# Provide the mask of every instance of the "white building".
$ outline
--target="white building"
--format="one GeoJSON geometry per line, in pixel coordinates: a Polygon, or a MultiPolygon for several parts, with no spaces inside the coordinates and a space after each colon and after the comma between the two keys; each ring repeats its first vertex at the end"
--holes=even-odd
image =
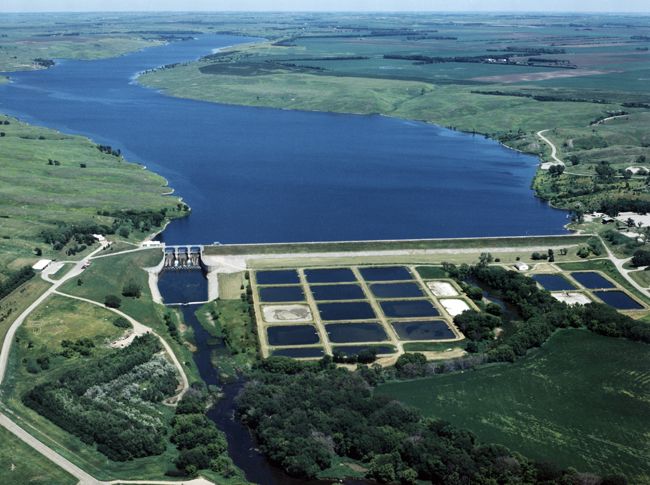
{"type": "Polygon", "coordinates": [[[141,243],[141,247],[143,248],[147,248],[164,247],[164,243],[160,242],[162,241],[158,241],[148,240],[150,241],[145,241],[141,243]]]}
{"type": "Polygon", "coordinates": [[[32,266],[33,271],[41,272],[42,271],[49,266],[52,262],[52,260],[46,259],[42,259],[32,266]]]}
{"type": "Polygon", "coordinates": [[[524,271],[529,269],[528,265],[522,262],[516,262],[515,265],[516,269],[520,271],[524,271]]]}

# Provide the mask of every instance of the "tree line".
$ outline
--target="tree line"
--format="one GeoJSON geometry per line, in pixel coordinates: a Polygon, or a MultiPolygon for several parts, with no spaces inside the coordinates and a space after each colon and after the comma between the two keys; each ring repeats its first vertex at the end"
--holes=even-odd
{"type": "MultiPolygon", "coordinates": [[[[500,445],[483,443],[470,430],[460,429],[441,419],[423,418],[419,409],[407,406],[386,395],[373,394],[372,385],[362,372],[351,372],[344,368],[337,369],[329,363],[326,356],[319,362],[307,364],[313,369],[287,375],[281,372],[268,372],[263,361],[238,397],[239,414],[244,423],[254,431],[261,451],[288,474],[305,479],[316,479],[321,471],[333,465],[340,456],[360,461],[366,470],[366,477],[379,483],[400,482],[404,485],[414,485],[419,480],[435,483],[462,484],[478,483],[493,484],[578,484],[583,475],[571,469],[563,470],[553,463],[531,460],[500,445]]],[[[607,477],[601,484],[626,483],[621,477],[607,477]]],[[[365,368],[367,374],[373,370],[365,368]]]]}
{"type": "Polygon", "coordinates": [[[29,266],[25,266],[19,270],[11,272],[4,282],[0,280],[0,300],[8,295],[24,283],[30,280],[35,275],[35,271],[29,266]]]}
{"type": "MultiPolygon", "coordinates": [[[[114,461],[124,461],[163,453],[167,447],[167,424],[163,414],[155,409],[151,404],[173,394],[178,384],[175,368],[164,357],[155,355],[162,347],[157,337],[150,333],[135,338],[129,347],[98,360],[88,360],[65,372],[52,381],[36,386],[22,397],[23,403],[66,431],[78,437],[86,444],[98,444],[96,449],[114,461]],[[146,389],[141,385],[147,382],[146,389]]],[[[77,348],[77,343],[68,342],[66,349],[77,348]]],[[[80,343],[80,351],[87,347],[80,343]]]]}

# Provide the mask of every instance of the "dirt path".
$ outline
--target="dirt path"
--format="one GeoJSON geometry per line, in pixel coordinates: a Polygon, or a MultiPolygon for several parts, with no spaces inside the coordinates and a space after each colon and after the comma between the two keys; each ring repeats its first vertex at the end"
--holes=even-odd
{"type": "Polygon", "coordinates": [[[556,163],[548,162],[542,163],[541,168],[544,169],[548,169],[550,166],[559,164],[560,165],[565,166],[565,163],[559,159],[556,155],[557,151],[555,145],[548,140],[548,139],[541,134],[545,132],[550,130],[547,129],[546,130],[542,130],[537,133],[538,136],[551,147],[552,153],[551,151],[551,156],[556,163]]]}

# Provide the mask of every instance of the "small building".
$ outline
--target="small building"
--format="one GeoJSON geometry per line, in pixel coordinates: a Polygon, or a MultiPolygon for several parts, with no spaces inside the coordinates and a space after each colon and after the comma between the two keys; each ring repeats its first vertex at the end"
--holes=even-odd
{"type": "Polygon", "coordinates": [[[52,262],[52,260],[46,259],[42,259],[32,266],[32,269],[37,272],[41,272],[42,271],[49,266],[52,262]]]}
{"type": "Polygon", "coordinates": [[[602,221],[602,225],[603,224],[615,223],[616,222],[614,218],[608,217],[603,217],[602,221]]]}
{"type": "Polygon", "coordinates": [[[103,235],[99,234],[93,234],[93,238],[99,242],[99,243],[103,243],[105,241],[105,237],[103,235]]]}
{"type": "Polygon", "coordinates": [[[164,243],[160,242],[162,241],[156,241],[151,240],[147,241],[143,241],[141,244],[142,249],[143,248],[147,248],[164,247],[164,243]]]}
{"type": "Polygon", "coordinates": [[[522,262],[519,262],[515,263],[515,268],[520,271],[524,271],[529,269],[528,265],[522,262]]]}

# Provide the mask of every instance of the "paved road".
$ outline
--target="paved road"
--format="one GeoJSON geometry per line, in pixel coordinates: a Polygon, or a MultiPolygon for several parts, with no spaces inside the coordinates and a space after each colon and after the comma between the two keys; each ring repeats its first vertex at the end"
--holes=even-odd
{"type": "MultiPolygon", "coordinates": [[[[41,277],[53,285],[21,314],[11,326],[8,331],[0,352],[0,384],[4,378],[11,346],[16,332],[27,316],[52,294],[84,301],[103,307],[103,304],[90,300],[62,293],[56,290],[63,283],[83,273],[82,265],[104,247],[100,247],[89,255],[80,261],[66,261],[62,263],[71,263],[75,265],[68,273],[59,280],[52,280],[50,276],[60,268],[60,262],[48,268],[41,273],[41,277]]],[[[119,483],[138,484],[155,484],[168,485],[179,481],[125,480],[103,481],[98,480],[78,467],[24,430],[5,415],[0,412],[0,424],[19,438],[62,468],[77,478],[82,485],[111,485],[119,483]]],[[[120,311],[115,309],[108,309],[129,320],[137,333],[144,333],[151,332],[158,337],[173,361],[181,376],[183,383],[183,388],[177,396],[179,400],[189,388],[188,380],[183,368],[168,343],[149,328],[120,311]]],[[[202,478],[182,482],[187,485],[212,485],[212,482],[202,478]]]]}
{"type": "Polygon", "coordinates": [[[632,259],[631,257],[627,258],[616,258],[612,252],[602,239],[600,235],[597,235],[602,244],[605,248],[608,254],[610,260],[613,261],[617,269],[630,284],[636,288],[639,292],[645,296],[650,298],[650,291],[637,283],[628,273],[638,270],[632,270],[624,269],[623,265],[632,259]]]}

